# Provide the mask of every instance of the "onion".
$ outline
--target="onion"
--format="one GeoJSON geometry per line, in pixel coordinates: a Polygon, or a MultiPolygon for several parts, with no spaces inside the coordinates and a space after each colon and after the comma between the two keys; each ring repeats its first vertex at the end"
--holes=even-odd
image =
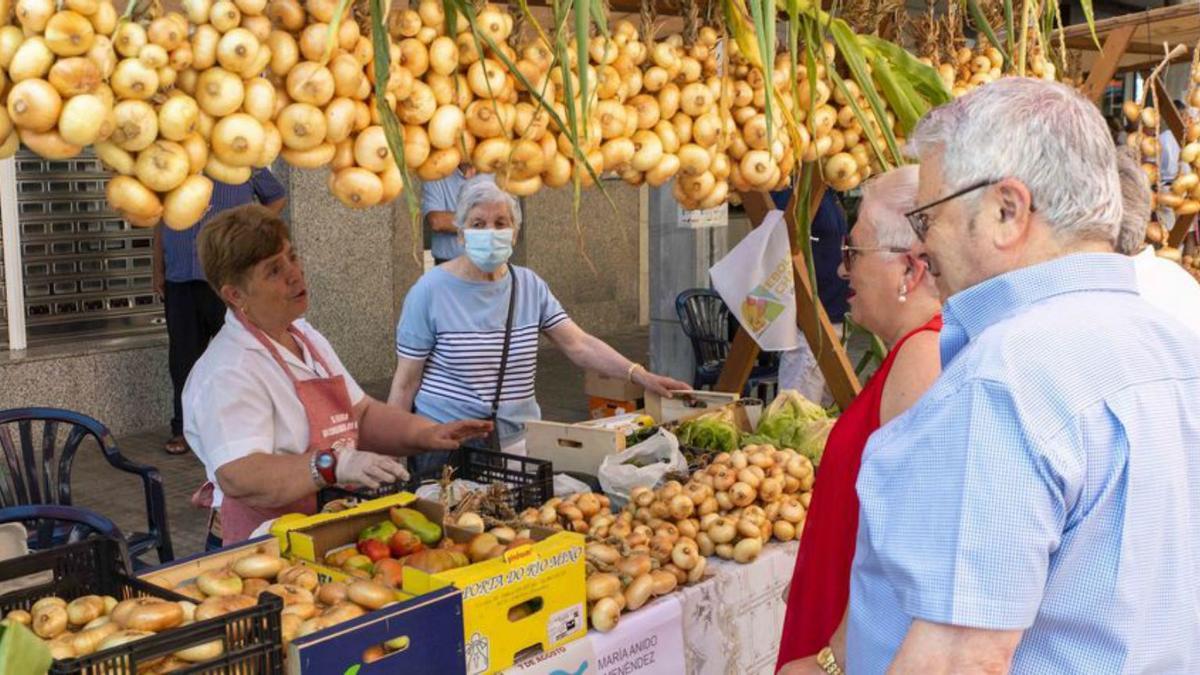
{"type": "Polygon", "coordinates": [[[250,31],[244,28],[234,28],[222,36],[218,42],[216,55],[218,63],[224,68],[232,72],[241,72],[253,63],[257,57],[260,49],[259,41],[250,31]]]}
{"type": "Polygon", "coordinates": [[[51,130],[57,122],[62,106],[62,98],[49,82],[39,79],[29,79],[14,84],[8,93],[7,110],[11,122],[20,129],[37,132],[45,132],[51,130]]]}
{"type": "Polygon", "coordinates": [[[332,73],[318,62],[306,61],[296,65],[288,74],[286,81],[288,95],[296,102],[322,106],[332,99],[335,92],[335,85],[332,73]]]}
{"type": "Polygon", "coordinates": [[[213,189],[213,183],[209,178],[198,175],[191,175],[165,197],[163,219],[167,226],[175,230],[184,230],[193,226],[207,212],[213,189]]]}
{"type": "Polygon", "coordinates": [[[473,93],[480,98],[490,98],[498,96],[503,92],[506,84],[506,73],[502,66],[489,58],[485,58],[474,63],[468,68],[467,79],[468,83],[473,93]]]}
{"type": "Polygon", "coordinates": [[[222,33],[227,32],[239,26],[241,21],[241,13],[235,5],[227,0],[220,0],[211,6],[209,18],[209,23],[217,30],[222,33]]]}
{"type": "Polygon", "coordinates": [[[209,597],[198,606],[195,611],[195,621],[200,621],[253,607],[256,603],[256,599],[243,595],[238,594],[209,597]]]}
{"type": "Polygon", "coordinates": [[[152,107],[143,101],[121,101],[113,109],[115,124],[110,140],[122,149],[131,152],[137,152],[147,147],[154,141],[158,134],[158,124],[157,117],[152,107]]]}
{"type": "Polygon", "coordinates": [[[64,105],[58,124],[58,131],[64,141],[77,146],[90,145],[100,139],[102,129],[109,118],[111,110],[98,96],[84,94],[69,98],[64,105]]]}
{"type": "Polygon", "coordinates": [[[440,180],[452,174],[462,160],[462,156],[457,148],[434,149],[429,157],[417,170],[418,176],[424,181],[440,180]]]}
{"type": "Polygon", "coordinates": [[[456,72],[458,65],[458,48],[456,43],[452,38],[445,36],[439,36],[432,41],[428,49],[429,66],[433,72],[443,75],[450,75],[456,72]]]}
{"type": "Polygon", "coordinates": [[[383,128],[379,126],[370,126],[358,135],[354,142],[354,155],[356,163],[367,170],[377,173],[384,171],[389,164],[394,164],[386,139],[383,128]]]}
{"type": "Polygon", "coordinates": [[[231,185],[240,185],[251,179],[252,171],[251,167],[234,167],[220,161],[214,153],[210,153],[204,168],[204,173],[214,180],[231,185]]]}
{"type": "Polygon", "coordinates": [[[621,609],[616,600],[611,597],[605,597],[596,602],[588,613],[593,627],[598,631],[603,632],[608,632],[614,629],[617,625],[621,609]]]}
{"type": "Polygon", "coordinates": [[[295,0],[272,0],[267,9],[267,15],[274,25],[279,26],[285,30],[295,32],[299,31],[304,27],[306,20],[306,13],[300,3],[295,0]]]}
{"type": "Polygon", "coordinates": [[[658,164],[645,172],[646,183],[654,187],[659,187],[663,185],[673,177],[679,171],[681,163],[677,155],[671,154],[664,154],[658,164]]]}
{"type": "Polygon", "coordinates": [[[424,127],[411,125],[404,128],[405,158],[408,168],[414,170],[426,162],[431,152],[431,146],[424,127]]]}
{"type": "Polygon", "coordinates": [[[413,87],[413,91],[409,98],[400,102],[396,112],[404,124],[409,125],[425,124],[430,121],[437,109],[436,101],[432,89],[422,81],[415,81],[413,87]]]}
{"type": "Polygon", "coordinates": [[[182,141],[195,131],[200,112],[197,102],[191,97],[184,94],[177,94],[167,99],[160,107],[158,113],[158,127],[159,133],[163,138],[173,141],[182,141]]]}
{"type": "Polygon", "coordinates": [[[314,148],[326,140],[326,122],[324,114],[317,107],[304,103],[293,103],[284,108],[277,117],[276,122],[282,137],[284,145],[288,148],[296,150],[306,150],[314,148]]]}
{"type": "Polygon", "coordinates": [[[399,65],[411,72],[413,76],[418,78],[425,74],[429,67],[430,56],[427,47],[415,38],[401,40],[398,46],[400,53],[399,65]]]}
{"type": "MultiPolygon", "coordinates": [[[[382,198],[383,190],[382,182],[378,176],[370,171],[359,167],[350,167],[339,171],[333,174],[331,184],[333,193],[345,206],[353,208],[365,208],[378,204],[382,198]]],[[[355,583],[371,583],[364,580],[355,583]]]]}
{"type": "Polygon", "coordinates": [[[26,38],[19,27],[8,25],[0,26],[0,69],[7,70],[20,47],[26,42],[26,38]]]}
{"type": "Polygon", "coordinates": [[[322,143],[315,147],[307,150],[295,150],[285,147],[280,151],[280,155],[288,164],[300,168],[316,168],[328,165],[333,159],[336,149],[333,143],[322,143]]]}
{"type": "Polygon", "coordinates": [[[56,13],[49,20],[45,28],[44,38],[48,47],[56,54],[60,56],[77,56],[85,53],[91,48],[95,35],[95,31],[90,21],[84,16],[74,11],[65,10],[56,13]]]}
{"type": "Polygon", "coordinates": [[[356,108],[353,101],[347,98],[336,98],[325,109],[324,113],[326,120],[326,139],[335,144],[349,138],[354,128],[356,113],[356,108]]]}
{"type": "MultiPolygon", "coordinates": [[[[110,180],[106,189],[107,202],[115,209],[123,214],[131,215],[138,219],[146,220],[160,218],[163,208],[157,196],[148,188],[136,179],[129,176],[121,175],[114,177],[110,180]]],[[[125,613],[118,614],[119,606],[111,612],[114,621],[120,625],[124,626],[127,619],[125,613]]]]}
{"type": "Polygon", "coordinates": [[[237,113],[220,119],[214,126],[210,140],[213,153],[224,163],[234,167],[251,167],[256,163],[262,151],[264,136],[262,125],[256,118],[244,113],[237,113]]]}
{"type": "Polygon", "coordinates": [[[242,79],[236,75],[218,67],[212,67],[201,73],[197,81],[195,96],[201,110],[214,117],[222,117],[233,113],[241,107],[244,100],[245,91],[242,79]]]}
{"type": "Polygon", "coordinates": [[[44,78],[54,63],[55,56],[43,38],[34,36],[26,40],[20,45],[12,56],[8,71],[9,78],[15,83],[30,79],[44,78]]]}
{"type": "Polygon", "coordinates": [[[457,144],[464,128],[465,120],[463,111],[455,106],[449,104],[438,107],[428,125],[430,143],[435,148],[441,149],[453,147],[457,144]]]}
{"type": "Polygon", "coordinates": [[[159,87],[159,78],[155,70],[147,66],[137,58],[125,58],[118,63],[111,78],[110,85],[117,96],[123,99],[148,100],[156,93],[159,87]]]}
{"type": "Polygon", "coordinates": [[[383,188],[381,199],[381,203],[387,203],[393,200],[401,194],[404,186],[403,181],[403,176],[398,166],[393,162],[382,172],[379,175],[383,188]]]}
{"type": "Polygon", "coordinates": [[[123,22],[118,25],[113,34],[112,41],[117,54],[123,57],[135,57],[148,40],[145,29],[139,24],[134,22],[123,22]]]}
{"type": "Polygon", "coordinates": [[[168,51],[172,50],[181,45],[187,38],[187,26],[186,19],[176,14],[168,14],[153,20],[147,30],[147,36],[150,42],[159,45],[168,51]]]}
{"type": "Polygon", "coordinates": [[[50,0],[18,0],[15,4],[15,14],[22,27],[32,33],[39,33],[44,31],[49,20],[55,11],[55,4],[50,0]]]}
{"type": "Polygon", "coordinates": [[[248,16],[255,17],[260,16],[266,11],[267,5],[267,0],[234,0],[235,4],[244,16],[248,16]]]}
{"type": "Polygon", "coordinates": [[[305,7],[310,15],[318,21],[325,23],[331,23],[337,9],[338,4],[336,0],[306,0],[305,7]]]}

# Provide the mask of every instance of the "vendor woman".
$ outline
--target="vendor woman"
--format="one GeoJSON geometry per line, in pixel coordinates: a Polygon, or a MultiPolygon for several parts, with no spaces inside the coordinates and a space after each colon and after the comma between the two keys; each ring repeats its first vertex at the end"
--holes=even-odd
{"type": "Polygon", "coordinates": [[[841,656],[844,636],[837,632],[846,612],[859,515],[855,486],[865,444],[873,432],[911,407],[940,375],[939,334],[942,325],[939,295],[927,263],[919,250],[916,236],[905,214],[915,210],[919,168],[912,164],[886,173],[865,183],[857,221],[844,244],[840,274],[849,281],[850,318],[879,337],[889,346],[887,357],[830,432],[820,466],[790,586],[777,666],[787,672],[823,672],[819,664],[829,646],[841,656]]]}
{"type": "MultiPolygon", "coordinates": [[[[572,322],[543,279],[531,270],[508,263],[520,231],[521,211],[516,199],[485,178],[474,177],[459,192],[454,221],[465,249],[462,255],[425,273],[408,293],[397,329],[398,363],[388,403],[440,422],[462,419],[494,417],[498,426],[489,447],[523,454],[523,423],[541,418],[535,388],[539,334],[545,334],[576,366],[636,383],[660,395],[669,396],[672,391],[690,389],[688,384],[648,372],[572,322]]],[[[410,459],[410,465],[420,475],[428,475],[446,462],[446,453],[431,453],[410,459]]]]}
{"type": "MultiPolygon", "coordinates": [[[[185,437],[205,467],[212,491],[209,548],[243,541],[264,522],[286,513],[315,513],[317,489],[334,482],[374,486],[407,478],[403,463],[394,456],[457,448],[462,441],[486,434],[492,425],[478,420],[438,424],[367,397],[337,357],[327,340],[302,318],[309,306],[303,267],[291,243],[287,226],[275,213],[260,206],[245,206],[224,211],[206,225],[197,242],[206,278],[227,306],[226,322],[192,370],[183,395],[185,437]]],[[[205,501],[203,489],[196,499],[205,501]]]]}

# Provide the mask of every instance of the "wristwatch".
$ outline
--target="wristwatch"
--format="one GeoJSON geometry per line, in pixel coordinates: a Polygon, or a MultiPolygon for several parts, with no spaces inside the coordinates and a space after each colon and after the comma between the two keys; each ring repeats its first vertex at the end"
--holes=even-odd
{"type": "Polygon", "coordinates": [[[336,483],[336,469],[337,461],[336,454],[331,450],[322,450],[313,454],[310,464],[310,469],[314,483],[321,487],[327,486],[336,483]]]}

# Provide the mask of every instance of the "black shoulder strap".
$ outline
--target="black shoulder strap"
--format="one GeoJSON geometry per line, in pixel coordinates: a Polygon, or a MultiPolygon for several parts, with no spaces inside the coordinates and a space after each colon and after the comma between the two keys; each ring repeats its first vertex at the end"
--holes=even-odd
{"type": "Polygon", "coordinates": [[[517,295],[517,276],[514,267],[510,264],[508,269],[511,280],[510,295],[500,364],[495,393],[492,403],[491,413],[493,421],[495,421],[498,411],[503,384],[505,377],[510,348],[517,295]]]}

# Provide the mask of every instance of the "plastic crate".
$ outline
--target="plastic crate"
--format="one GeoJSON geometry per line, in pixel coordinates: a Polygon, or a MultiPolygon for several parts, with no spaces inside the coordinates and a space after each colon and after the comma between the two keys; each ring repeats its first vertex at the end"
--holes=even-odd
{"type": "MultiPolygon", "coordinates": [[[[448,464],[454,468],[454,477],[483,484],[499,483],[508,487],[507,502],[517,511],[538,506],[553,497],[553,467],[550,461],[465,447],[451,453],[448,464]]],[[[340,499],[367,500],[394,494],[402,491],[415,492],[422,482],[436,479],[431,476],[417,476],[408,482],[383,485],[375,489],[354,489],[338,486],[323,488],[318,494],[318,505],[321,509],[330,502],[340,499]]]]}
{"type": "MultiPolygon", "coordinates": [[[[49,671],[52,675],[118,673],[135,673],[178,650],[224,639],[226,650],[221,657],[176,672],[194,674],[243,672],[261,674],[281,674],[283,657],[280,628],[281,598],[265,592],[254,607],[174,629],[82,657],[55,661],[49,671]]],[[[39,598],[53,595],[69,601],[86,594],[110,595],[119,599],[152,596],[174,601],[190,600],[183,596],[128,575],[128,569],[117,542],[97,538],[0,562],[0,581],[53,573],[50,581],[0,596],[0,614],[16,609],[28,610],[39,598]]]]}

